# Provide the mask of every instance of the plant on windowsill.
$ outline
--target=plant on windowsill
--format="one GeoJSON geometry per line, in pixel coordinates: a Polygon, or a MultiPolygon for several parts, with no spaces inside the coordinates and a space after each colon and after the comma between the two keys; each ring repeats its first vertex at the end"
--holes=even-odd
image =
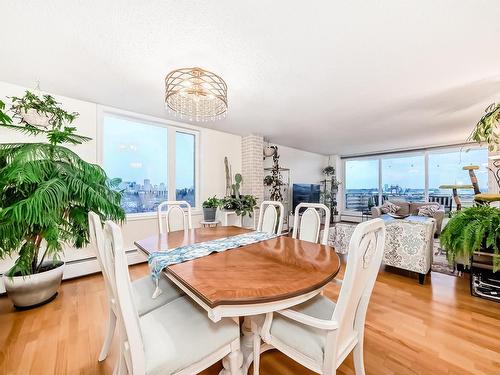
{"type": "Polygon", "coordinates": [[[58,258],[66,244],[80,249],[89,242],[87,215],[88,211],[94,211],[103,219],[124,220],[124,212],[120,205],[121,195],[115,188],[118,180],[109,180],[101,167],[86,162],[64,145],[77,145],[90,140],[90,138],[76,134],[76,128],[69,125],[77,118],[78,113],[70,113],[60,108],[58,103],[50,95],[38,96],[28,91],[22,98],[12,97],[11,111],[5,111],[5,104],[0,101],[0,127],[23,133],[30,136],[44,136],[47,142],[19,143],[0,143],[0,259],[17,254],[15,264],[3,277],[8,295],[16,307],[30,307],[49,301],[55,297],[61,281],[64,265],[58,258]]]}
{"type": "Polygon", "coordinates": [[[210,198],[209,198],[203,202],[202,207],[203,209],[204,221],[209,222],[213,222],[215,221],[216,213],[217,208],[221,207],[222,201],[215,196],[210,198]]]}
{"type": "Polygon", "coordinates": [[[476,206],[469,208],[463,209],[454,213],[440,235],[440,241],[441,245],[447,252],[448,261],[452,262],[457,258],[469,259],[475,252],[479,251],[492,254],[493,266],[494,273],[500,269],[500,209],[494,207],[484,206],[476,206]]]}

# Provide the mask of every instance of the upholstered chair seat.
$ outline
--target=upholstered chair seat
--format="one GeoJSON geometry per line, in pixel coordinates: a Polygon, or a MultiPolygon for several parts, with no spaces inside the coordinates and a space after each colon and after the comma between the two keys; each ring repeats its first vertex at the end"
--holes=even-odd
{"type": "Polygon", "coordinates": [[[142,334],[147,375],[154,375],[173,374],[195,363],[200,362],[220,348],[230,344],[239,338],[239,326],[233,320],[225,319],[215,323],[208,319],[205,311],[187,297],[181,297],[139,318],[139,323],[142,334]]]}
{"type": "MultiPolygon", "coordinates": [[[[294,321],[276,313],[270,328],[270,332],[274,339],[287,343],[294,349],[299,352],[308,357],[319,364],[323,363],[326,341],[327,331],[303,324],[298,324],[294,321]]],[[[312,299],[291,309],[311,317],[324,320],[330,320],[333,315],[336,303],[321,294],[312,299]]]]}
{"type": "Polygon", "coordinates": [[[160,295],[153,299],[152,296],[157,286],[150,276],[147,276],[133,281],[132,286],[133,299],[137,309],[138,315],[141,316],[163,305],[176,299],[185,294],[185,293],[169,280],[163,277],[160,278],[159,283],[159,287],[162,292],[160,295]]]}

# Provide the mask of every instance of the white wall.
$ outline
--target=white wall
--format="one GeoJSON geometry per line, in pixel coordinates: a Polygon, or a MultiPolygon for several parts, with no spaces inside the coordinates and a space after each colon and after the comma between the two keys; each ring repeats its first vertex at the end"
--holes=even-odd
{"type": "MultiPolygon", "coordinates": [[[[280,158],[280,165],[282,168],[290,168],[291,184],[298,183],[319,183],[324,177],[322,170],[328,163],[328,157],[324,155],[313,153],[279,145],[277,145],[280,158]]],[[[264,168],[272,167],[272,158],[266,158],[264,161],[264,168]]]]}
{"type": "MultiPolygon", "coordinates": [[[[212,195],[224,196],[225,190],[224,157],[227,156],[232,166],[233,173],[241,172],[241,137],[235,135],[175,122],[169,122],[175,125],[193,129],[199,131],[199,202],[212,195]]],[[[80,113],[79,118],[73,123],[78,129],[78,133],[92,138],[92,141],[71,148],[87,161],[96,163],[98,159],[98,139],[97,141],[100,108],[97,104],[56,95],[52,95],[61,103],[64,109],[80,113]]],[[[126,248],[135,249],[132,241],[153,235],[157,232],[157,225],[155,215],[129,218],[123,227],[123,232],[126,248]]],[[[94,251],[88,247],[87,249],[66,249],[64,256],[65,261],[74,262],[75,266],[84,269],[96,268],[82,265],[81,260],[93,258],[94,251]]],[[[7,97],[14,96],[22,96],[27,88],[3,82],[0,82],[0,100],[5,101],[7,109],[10,105],[7,97]]],[[[10,130],[0,129],[0,143],[17,142],[33,142],[33,138],[10,130]]],[[[6,271],[13,264],[11,259],[0,261],[0,274],[6,271]]],[[[198,226],[202,216],[202,210],[193,210],[193,224],[198,226]]],[[[65,278],[69,275],[74,276],[78,274],[74,269],[65,272],[65,278]]],[[[160,118],[160,122],[166,121],[160,118]]]]}

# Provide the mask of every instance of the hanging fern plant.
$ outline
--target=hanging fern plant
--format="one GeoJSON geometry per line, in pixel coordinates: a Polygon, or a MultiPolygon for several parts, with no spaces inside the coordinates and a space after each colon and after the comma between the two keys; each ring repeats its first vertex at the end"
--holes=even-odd
{"type": "Polygon", "coordinates": [[[500,269],[500,209],[494,207],[484,206],[478,206],[461,210],[452,217],[440,235],[440,242],[442,247],[447,250],[447,258],[451,263],[456,257],[470,258],[477,251],[493,252],[493,268],[494,272],[500,269]]]}
{"type": "Polygon", "coordinates": [[[476,125],[468,140],[476,142],[480,144],[487,144],[489,151],[500,151],[500,104],[493,103],[485,109],[486,114],[482,117],[476,125]]]}
{"type": "Polygon", "coordinates": [[[7,272],[8,276],[30,275],[40,272],[43,261],[46,257],[57,258],[65,243],[80,249],[89,242],[87,215],[90,210],[98,213],[102,219],[124,220],[124,212],[120,205],[121,193],[114,188],[115,180],[109,180],[101,167],[84,161],[63,144],[80,144],[90,140],[90,138],[76,134],[76,128],[69,125],[77,118],[78,114],[64,111],[50,94],[40,97],[28,91],[22,98],[12,97],[11,115],[4,111],[5,105],[0,101],[0,127],[9,129],[34,136],[45,136],[47,141],[34,143],[0,143],[0,258],[18,253],[18,258],[12,269],[7,272]],[[29,113],[38,115],[47,122],[41,126],[26,119],[29,113]],[[39,251],[42,246],[44,251],[39,261],[39,251]],[[19,121],[14,123],[13,118],[19,121]]]}

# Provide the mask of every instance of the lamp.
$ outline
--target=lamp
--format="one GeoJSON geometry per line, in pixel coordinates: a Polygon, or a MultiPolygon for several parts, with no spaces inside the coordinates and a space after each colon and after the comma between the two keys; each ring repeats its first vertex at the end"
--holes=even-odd
{"type": "Polygon", "coordinates": [[[193,121],[202,121],[200,122],[213,121],[225,117],[227,110],[227,86],[224,80],[219,76],[201,68],[196,67],[192,68],[184,68],[175,70],[169,73],[165,79],[166,90],[165,95],[165,102],[168,109],[178,116],[193,121]]]}

